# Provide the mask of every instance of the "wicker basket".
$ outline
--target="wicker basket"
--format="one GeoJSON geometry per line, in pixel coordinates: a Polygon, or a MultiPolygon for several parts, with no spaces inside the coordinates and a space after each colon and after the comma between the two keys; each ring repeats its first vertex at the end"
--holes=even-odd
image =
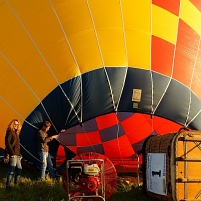
{"type": "Polygon", "coordinates": [[[163,135],[153,136],[149,137],[144,143],[143,148],[143,188],[145,192],[148,196],[157,199],[155,200],[174,201],[194,201],[201,200],[201,131],[182,131],[184,132],[172,133],[163,135]]]}

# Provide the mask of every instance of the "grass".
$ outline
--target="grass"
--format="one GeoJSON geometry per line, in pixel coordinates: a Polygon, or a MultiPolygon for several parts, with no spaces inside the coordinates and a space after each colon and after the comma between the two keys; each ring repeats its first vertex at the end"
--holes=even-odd
{"type": "MultiPolygon", "coordinates": [[[[9,192],[5,190],[5,186],[7,170],[7,164],[4,164],[1,160],[0,165],[0,200],[3,201],[60,201],[69,201],[68,197],[63,188],[62,183],[62,177],[57,180],[46,179],[44,182],[39,179],[39,170],[32,167],[25,163],[23,163],[23,169],[20,182],[18,186],[11,185],[11,189],[9,192]]],[[[142,188],[133,183],[128,183],[118,178],[118,185],[115,192],[111,197],[106,200],[109,201],[148,201],[152,200],[144,195],[142,188]]],[[[97,198],[93,200],[98,200],[97,198]]]]}

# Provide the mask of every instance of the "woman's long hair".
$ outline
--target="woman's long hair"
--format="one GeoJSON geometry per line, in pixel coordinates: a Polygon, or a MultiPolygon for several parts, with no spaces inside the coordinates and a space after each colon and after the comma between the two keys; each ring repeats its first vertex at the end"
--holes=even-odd
{"type": "Polygon", "coordinates": [[[18,133],[18,136],[21,130],[21,124],[19,120],[17,119],[13,119],[9,124],[7,128],[7,131],[11,130],[16,132],[17,135],[18,133]],[[17,120],[18,124],[18,126],[16,130],[14,126],[14,125],[17,120]]]}

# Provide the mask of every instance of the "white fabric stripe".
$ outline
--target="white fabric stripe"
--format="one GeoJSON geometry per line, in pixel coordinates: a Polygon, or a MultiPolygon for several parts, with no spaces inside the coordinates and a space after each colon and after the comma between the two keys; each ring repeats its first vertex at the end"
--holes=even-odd
{"type": "Polygon", "coordinates": [[[110,91],[112,101],[114,109],[115,110],[116,110],[114,98],[112,89],[108,74],[106,70],[103,57],[101,49],[100,44],[98,37],[98,35],[96,29],[95,22],[94,22],[92,14],[89,3],[88,4],[88,0],[86,0],[87,5],[91,19],[93,26],[96,39],[100,55],[104,71],[105,71],[106,76],[108,83],[108,84],[110,91]]]}
{"type": "Polygon", "coordinates": [[[191,89],[194,75],[195,71],[195,68],[198,60],[198,56],[200,48],[201,35],[200,37],[197,50],[196,59],[194,64],[193,71],[191,78],[189,91],[190,99],[188,110],[187,117],[186,116],[185,126],[187,127],[189,117],[191,106],[192,94],[191,89]]]}
{"type": "Polygon", "coordinates": [[[122,7],[122,2],[123,1],[119,0],[121,15],[122,23],[122,27],[124,39],[124,45],[126,57],[126,67],[125,65],[126,69],[124,79],[122,85],[121,91],[120,94],[119,99],[115,108],[116,113],[118,110],[119,104],[122,96],[123,90],[125,86],[126,76],[127,78],[128,66],[128,55],[126,41],[127,43],[126,38],[126,36],[124,23],[124,19],[122,7]]]}
{"type": "Polygon", "coordinates": [[[102,63],[103,67],[104,69],[105,67],[104,61],[101,49],[100,44],[98,37],[97,30],[96,29],[95,22],[94,22],[92,14],[88,0],[86,0],[86,2],[90,16],[94,30],[95,35],[97,43],[97,44],[99,51],[102,63]]]}
{"type": "Polygon", "coordinates": [[[59,24],[63,34],[70,50],[72,56],[74,61],[75,62],[77,67],[78,67],[80,74],[81,74],[80,68],[76,58],[72,49],[71,45],[65,32],[62,24],[60,20],[54,7],[51,0],[49,0],[51,6],[54,13],[59,24]]]}
{"type": "MultiPolygon", "coordinates": [[[[79,65],[72,49],[71,45],[65,32],[63,26],[61,22],[53,5],[51,0],[49,0],[51,6],[54,13],[59,24],[66,41],[70,50],[72,56],[74,61],[75,62],[78,69],[80,73],[79,78],[80,76],[80,80],[82,80],[81,71],[79,65]]],[[[76,115],[79,122],[82,122],[82,110],[83,106],[82,108],[83,103],[82,96],[83,98],[82,87],[82,81],[80,81],[81,99],[81,116],[79,117],[77,112],[76,112],[74,107],[72,103],[71,104],[70,100],[65,93],[61,86],[60,87],[62,91],[65,95],[65,96],[70,104],[72,108],[72,109],[76,115]]],[[[68,120],[69,119],[66,119],[66,123],[68,120]]]]}
{"type": "Polygon", "coordinates": [[[151,0],[150,5],[150,26],[151,24],[150,29],[150,45],[151,43],[150,48],[150,64],[151,68],[150,72],[151,86],[151,104],[150,113],[151,123],[152,133],[154,130],[154,112],[155,114],[154,105],[154,91],[153,76],[152,65],[151,67],[152,61],[152,43],[153,45],[152,40],[152,24],[153,20],[152,15],[153,11],[152,6],[153,8],[152,0],[151,0]]]}

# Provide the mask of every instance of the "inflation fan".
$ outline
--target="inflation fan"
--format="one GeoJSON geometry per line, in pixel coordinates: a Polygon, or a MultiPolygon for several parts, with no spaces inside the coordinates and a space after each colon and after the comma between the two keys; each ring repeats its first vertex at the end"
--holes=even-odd
{"type": "Polygon", "coordinates": [[[110,197],[114,192],[116,188],[117,182],[117,173],[115,168],[112,162],[105,156],[95,152],[86,152],[75,156],[72,160],[68,160],[66,163],[66,168],[62,176],[63,183],[63,187],[68,196],[70,200],[79,201],[77,200],[88,201],[95,200],[100,201],[110,197]]]}

